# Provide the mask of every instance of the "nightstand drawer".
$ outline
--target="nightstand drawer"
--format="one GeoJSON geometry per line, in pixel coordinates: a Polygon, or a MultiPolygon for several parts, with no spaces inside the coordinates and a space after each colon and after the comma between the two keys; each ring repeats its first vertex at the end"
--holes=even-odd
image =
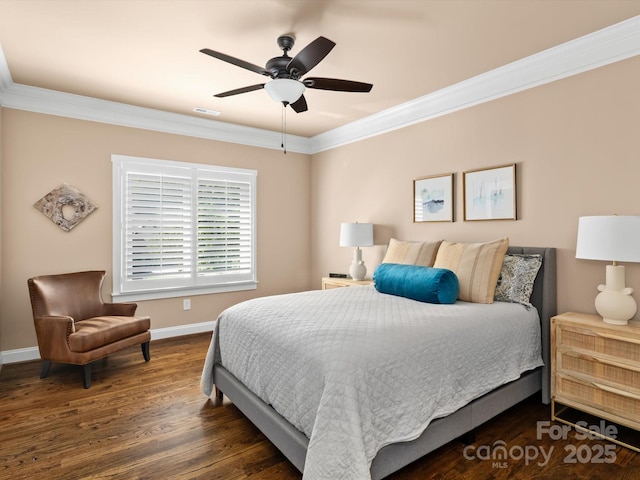
{"type": "Polygon", "coordinates": [[[575,374],[588,377],[594,381],[602,381],[606,383],[615,383],[623,388],[628,387],[640,391],[640,365],[635,364],[618,359],[607,355],[587,353],[583,351],[567,350],[560,346],[556,355],[558,373],[575,374]]]}
{"type": "Polygon", "coordinates": [[[557,343],[558,348],[566,347],[572,349],[580,350],[613,357],[626,362],[640,366],[640,338],[627,336],[603,328],[597,329],[591,329],[565,325],[561,325],[558,332],[557,343]]]}
{"type": "Polygon", "coordinates": [[[640,428],[640,391],[622,388],[595,381],[590,381],[574,377],[557,374],[556,381],[556,400],[562,403],[564,399],[572,403],[594,408],[606,414],[613,415],[625,421],[621,423],[636,429],[640,428]]]}

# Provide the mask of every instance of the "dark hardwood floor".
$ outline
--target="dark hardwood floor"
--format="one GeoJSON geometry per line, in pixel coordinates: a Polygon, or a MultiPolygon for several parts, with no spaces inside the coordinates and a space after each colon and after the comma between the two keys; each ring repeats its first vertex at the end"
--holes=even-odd
{"type": "MultiPolygon", "coordinates": [[[[82,387],[80,368],[54,364],[48,379],[39,379],[40,362],[4,365],[0,373],[0,478],[13,479],[245,479],[300,479],[301,475],[227,399],[222,402],[206,398],[199,389],[199,378],[211,334],[202,334],[152,342],[150,363],[145,363],[138,347],[116,354],[94,365],[93,385],[87,391],[82,387]]],[[[536,422],[550,419],[550,409],[531,398],[477,429],[475,441],[466,449],[461,441],[452,442],[391,476],[389,480],[428,479],[606,479],[640,479],[640,454],[619,446],[607,447],[607,442],[595,440],[578,440],[574,431],[569,432],[565,440],[552,440],[548,434],[538,435],[536,422]],[[507,458],[500,461],[481,458],[496,453],[500,440],[507,449],[507,458]],[[615,463],[603,463],[605,459],[614,457],[615,463]],[[520,456],[527,453],[538,458],[530,459],[520,456]],[[549,457],[546,463],[542,451],[549,457]]]]}

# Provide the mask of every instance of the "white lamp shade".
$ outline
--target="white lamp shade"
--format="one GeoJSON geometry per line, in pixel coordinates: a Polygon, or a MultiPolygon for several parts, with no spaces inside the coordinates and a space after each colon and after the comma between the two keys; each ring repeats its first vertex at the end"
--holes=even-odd
{"type": "Polygon", "coordinates": [[[576,258],[585,259],[621,262],[640,262],[640,216],[590,216],[579,218],[578,234],[576,252],[576,258]]]}
{"type": "Polygon", "coordinates": [[[299,81],[291,79],[273,79],[265,84],[264,88],[275,101],[280,102],[288,103],[290,104],[296,102],[301,97],[305,90],[305,85],[299,81]]]}
{"type": "Polygon", "coordinates": [[[354,247],[373,246],[373,224],[369,223],[342,223],[340,233],[340,246],[347,247],[354,247]]]}

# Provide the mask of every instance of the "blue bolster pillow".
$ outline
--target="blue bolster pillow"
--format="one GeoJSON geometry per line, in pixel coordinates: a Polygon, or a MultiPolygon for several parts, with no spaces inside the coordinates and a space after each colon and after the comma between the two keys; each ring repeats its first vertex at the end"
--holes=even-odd
{"type": "Polygon", "coordinates": [[[427,303],[444,304],[452,304],[457,301],[459,290],[459,283],[456,274],[450,270],[446,269],[412,265],[389,263],[382,263],[376,269],[373,276],[374,285],[378,292],[400,296],[427,303]]]}

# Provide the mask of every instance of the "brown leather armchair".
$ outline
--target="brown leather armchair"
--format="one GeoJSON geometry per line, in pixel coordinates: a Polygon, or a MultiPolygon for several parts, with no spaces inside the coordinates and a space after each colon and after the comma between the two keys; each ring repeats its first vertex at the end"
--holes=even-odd
{"type": "Polygon", "coordinates": [[[145,361],[149,361],[150,320],[148,316],[133,316],[138,304],[130,303],[103,303],[101,295],[101,288],[105,275],[105,271],[87,271],[74,273],[38,276],[28,279],[28,284],[38,345],[42,362],[40,378],[46,378],[52,362],[81,365],[83,369],[83,378],[84,388],[89,388],[91,384],[91,362],[133,345],[140,345],[145,361]]]}

